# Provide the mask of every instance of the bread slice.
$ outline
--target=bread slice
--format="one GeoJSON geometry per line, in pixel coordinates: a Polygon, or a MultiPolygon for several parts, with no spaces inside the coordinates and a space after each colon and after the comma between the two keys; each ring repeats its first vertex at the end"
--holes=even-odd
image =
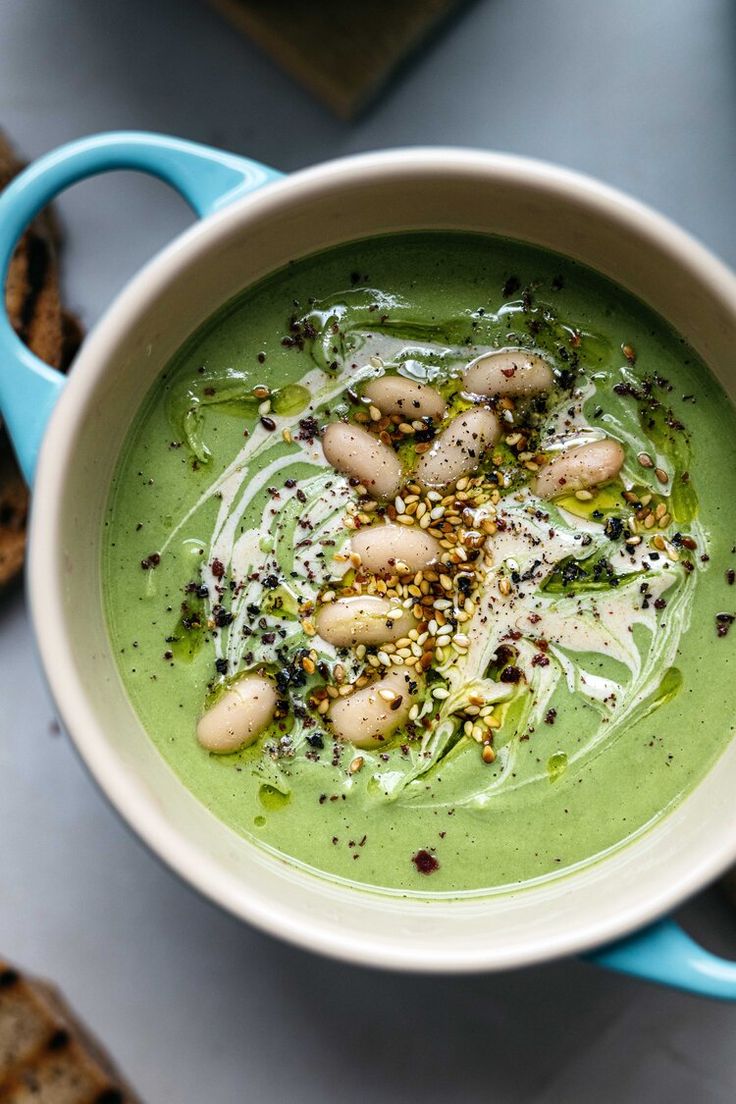
{"type": "MultiPolygon", "coordinates": [[[[61,237],[58,225],[52,210],[48,208],[35,219],[18,244],[10,264],[5,293],[7,310],[12,324],[18,334],[34,353],[53,367],[66,370],[76,352],[82,337],[78,321],[64,310],[61,303],[58,260],[61,237]]],[[[28,510],[28,493],[15,461],[7,435],[0,426],[0,586],[14,578],[22,568],[24,558],[26,522],[28,510]]],[[[22,167],[7,139],[0,132],[0,192],[22,167]]]]}
{"type": "Polygon", "coordinates": [[[134,1104],[139,1100],[121,1077],[109,1057],[69,1008],[59,993],[48,984],[23,977],[13,966],[0,961],[0,1104],[134,1104]]]}

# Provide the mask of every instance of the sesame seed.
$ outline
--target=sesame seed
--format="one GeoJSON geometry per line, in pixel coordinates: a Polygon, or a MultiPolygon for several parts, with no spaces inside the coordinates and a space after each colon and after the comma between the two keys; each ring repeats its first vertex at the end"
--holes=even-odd
{"type": "Polygon", "coordinates": [[[372,405],[369,408],[369,414],[372,421],[377,422],[381,420],[382,414],[380,410],[376,406],[372,405]]]}
{"type": "Polygon", "coordinates": [[[417,719],[419,714],[419,706],[415,703],[411,708],[409,712],[409,720],[413,721],[417,719]]]}
{"type": "Polygon", "coordinates": [[[303,630],[307,635],[312,636],[316,634],[316,627],[311,619],[305,619],[302,623],[303,630]]]}
{"type": "Polygon", "coordinates": [[[414,518],[411,516],[403,513],[396,516],[396,522],[402,525],[406,526],[410,526],[414,524],[414,518]]]}
{"type": "Polygon", "coordinates": [[[364,763],[364,758],[361,756],[357,756],[350,764],[349,770],[351,774],[355,774],[363,767],[364,763]]]}
{"type": "Polygon", "coordinates": [[[481,753],[483,762],[490,764],[495,760],[496,756],[494,751],[492,747],[488,744],[483,747],[482,753],[481,753]]]}
{"type": "Polygon", "coordinates": [[[386,688],[378,690],[379,697],[386,702],[390,702],[394,701],[397,696],[394,691],[386,688]]]}
{"type": "Polygon", "coordinates": [[[508,578],[502,577],[499,582],[498,587],[500,593],[504,596],[508,596],[511,591],[511,584],[508,578]]]}
{"type": "Polygon", "coordinates": [[[431,693],[433,698],[437,700],[446,700],[449,696],[449,692],[446,688],[442,687],[436,687],[431,693]]]}
{"type": "Polygon", "coordinates": [[[592,492],[586,489],[580,489],[575,492],[575,498],[581,501],[588,501],[592,500],[594,496],[592,492]]]}
{"type": "Polygon", "coordinates": [[[671,522],[672,519],[670,513],[664,513],[659,520],[659,527],[663,529],[667,528],[671,522]]]}
{"type": "Polygon", "coordinates": [[[645,468],[650,469],[654,466],[654,462],[649,454],[645,452],[638,453],[637,459],[640,465],[645,468]]]}
{"type": "Polygon", "coordinates": [[[378,661],[385,666],[390,666],[391,661],[389,656],[385,650],[380,650],[377,654],[378,661]]]}
{"type": "Polygon", "coordinates": [[[293,443],[293,438],[290,430],[286,428],[282,430],[282,438],[285,443],[289,444],[293,443]]]}
{"type": "Polygon", "coordinates": [[[667,472],[660,468],[655,468],[655,475],[658,480],[660,484],[664,484],[668,483],[669,479],[667,472]]]}
{"type": "Polygon", "coordinates": [[[317,707],[317,712],[321,715],[326,714],[330,706],[330,698],[326,698],[322,701],[321,701],[317,707]]]}

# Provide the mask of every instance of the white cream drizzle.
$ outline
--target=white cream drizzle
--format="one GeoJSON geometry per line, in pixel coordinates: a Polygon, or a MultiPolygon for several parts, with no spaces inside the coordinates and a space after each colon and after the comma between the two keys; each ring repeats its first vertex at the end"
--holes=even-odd
{"type": "MultiPolygon", "coordinates": [[[[437,802],[419,782],[432,766],[439,741],[446,740],[454,725],[453,715],[473,688],[483,685],[488,701],[501,701],[518,692],[482,677],[498,647],[513,637],[525,683],[526,703],[519,727],[533,728],[540,723],[562,679],[570,694],[581,694],[601,715],[593,736],[570,752],[570,762],[591,753],[631,719],[656,690],[665,670],[674,663],[680,637],[689,624],[695,577],[683,574],[664,554],[654,561],[645,542],[632,549],[608,542],[599,523],[571,516],[526,492],[506,495],[495,510],[505,528],[488,541],[484,583],[477,612],[464,629],[471,641],[465,659],[449,659],[439,668],[451,690],[436,727],[424,740],[409,770],[382,769],[372,756],[378,793],[391,799],[402,795],[421,804],[437,802]],[[616,589],[567,596],[546,593],[538,589],[560,561],[571,555],[581,559],[599,551],[609,557],[616,573],[647,572],[616,589]],[[620,681],[585,669],[585,654],[608,656],[628,673],[620,681]],[[533,576],[506,598],[499,593],[498,580],[509,571],[509,560],[521,577],[533,568],[533,576]],[[548,664],[534,663],[540,638],[546,641],[548,664]],[[638,584],[645,578],[649,585],[649,608],[643,608],[638,584]],[[666,592],[668,606],[664,619],[653,603],[666,592]]],[[[227,469],[215,479],[170,533],[162,553],[207,502],[219,500],[201,576],[213,594],[220,583],[211,570],[215,559],[238,581],[229,605],[234,621],[215,637],[215,651],[236,671],[250,652],[258,660],[273,660],[276,648],[297,635],[304,641],[297,617],[269,613],[268,626],[277,636],[271,647],[247,633],[265,597],[261,577],[278,572],[280,588],[297,604],[312,600],[327,578],[339,578],[346,568],[333,557],[345,544],[344,511],[355,496],[347,480],[326,464],[319,442],[297,441],[298,421],[339,397],[345,388],[380,372],[369,358],[391,359],[407,342],[383,335],[364,339],[360,351],[367,364],[355,370],[348,357],[334,376],[316,368],[300,381],[314,396],[308,410],[292,417],[275,417],[276,434],[257,425],[227,469]],[[266,495],[265,513],[256,523],[244,521],[257,496],[278,483],[278,499],[266,495]],[[300,465],[294,488],[282,486],[286,471],[300,465]],[[292,431],[294,442],[284,451],[282,430],[292,431]]],[[[554,451],[603,437],[610,430],[636,455],[641,443],[633,431],[608,415],[593,426],[583,417],[583,404],[596,390],[590,381],[570,400],[569,396],[552,411],[543,432],[544,449],[554,451]]],[[[479,783],[449,797],[453,804],[485,805],[499,786],[526,785],[540,774],[510,782],[519,742],[512,739],[499,749],[496,772],[478,771],[479,783]]],[[[437,349],[458,364],[488,349],[481,346],[460,350],[437,349]]],[[[334,658],[334,649],[316,636],[307,642],[327,658],[334,658]]],[[[624,482],[633,483],[634,470],[624,469],[624,482]]],[[[667,471],[666,458],[657,455],[656,462],[667,471]]]]}

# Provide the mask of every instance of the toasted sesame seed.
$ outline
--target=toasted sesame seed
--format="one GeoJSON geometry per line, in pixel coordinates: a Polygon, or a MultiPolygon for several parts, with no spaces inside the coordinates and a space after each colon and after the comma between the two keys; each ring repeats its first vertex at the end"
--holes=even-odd
{"type": "Polygon", "coordinates": [[[414,518],[407,514],[402,513],[396,516],[396,522],[402,525],[406,526],[410,526],[414,524],[414,518]]]}
{"type": "Polygon", "coordinates": [[[316,634],[316,627],[311,619],[307,618],[302,623],[302,627],[304,631],[307,635],[312,636],[316,634]]]}
{"type": "Polygon", "coordinates": [[[365,657],[366,651],[366,646],[363,644],[359,644],[356,648],[356,657],[361,660],[365,657]]]}
{"type": "Polygon", "coordinates": [[[322,715],[326,714],[330,706],[330,698],[326,698],[322,701],[321,701],[317,707],[317,712],[322,715]]]}
{"type": "Polygon", "coordinates": [[[301,666],[304,671],[308,674],[314,674],[316,668],[314,662],[308,657],[303,657],[301,661],[301,666]]]}
{"type": "Polygon", "coordinates": [[[504,576],[499,581],[498,588],[501,594],[505,596],[509,595],[511,591],[511,584],[508,578],[504,576]]]}
{"type": "Polygon", "coordinates": [[[637,459],[640,465],[645,468],[650,469],[654,466],[654,462],[649,454],[645,452],[638,453],[637,459]]]}
{"type": "Polygon", "coordinates": [[[660,468],[655,468],[655,475],[658,480],[661,484],[668,484],[669,478],[667,472],[660,468]]]}
{"type": "Polygon", "coordinates": [[[349,769],[351,774],[357,773],[363,767],[364,763],[364,756],[357,756],[350,764],[349,769]]]}
{"type": "Polygon", "coordinates": [[[293,438],[291,433],[289,429],[285,428],[282,431],[282,438],[285,443],[289,444],[293,443],[293,438]]]}
{"type": "Polygon", "coordinates": [[[672,519],[670,513],[665,513],[660,517],[659,522],[659,527],[663,529],[667,528],[671,522],[672,519]]]}
{"type": "Polygon", "coordinates": [[[441,574],[439,580],[442,587],[446,590],[451,591],[453,587],[452,579],[446,574],[441,574]]]}
{"type": "Polygon", "coordinates": [[[489,744],[484,744],[481,755],[483,762],[488,764],[493,763],[496,757],[494,750],[489,744]]]}
{"type": "Polygon", "coordinates": [[[377,668],[381,666],[381,661],[377,655],[370,655],[366,657],[368,662],[372,667],[377,668]]]}

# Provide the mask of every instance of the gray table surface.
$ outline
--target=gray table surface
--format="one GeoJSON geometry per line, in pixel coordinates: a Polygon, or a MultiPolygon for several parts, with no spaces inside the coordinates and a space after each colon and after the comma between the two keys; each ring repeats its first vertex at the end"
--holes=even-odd
{"type": "MultiPolygon", "coordinates": [[[[560,1102],[732,1102],[736,1093],[736,1009],[606,974],[577,961],[502,976],[435,980],[371,973],[323,961],[253,932],[197,897],[152,858],[107,808],[65,738],[59,734],[33,651],[22,592],[0,599],[0,952],[57,981],[106,1042],[149,1104],[182,1104],[334,1100],[560,1102]]],[[[221,145],[289,170],[330,156],[377,147],[438,142],[522,152],[585,170],[655,204],[736,265],[736,12],[729,0],[484,0],[472,5],[359,123],[337,122],[198,0],[0,0],[0,121],[32,156],[85,132],[124,127],[155,129],[221,145]]],[[[62,203],[70,238],[67,285],[70,299],[90,325],[137,266],[190,221],[183,204],[158,183],[124,175],[78,186],[62,203]]],[[[716,890],[687,906],[685,921],[710,947],[736,955],[736,922],[716,890]]]]}

